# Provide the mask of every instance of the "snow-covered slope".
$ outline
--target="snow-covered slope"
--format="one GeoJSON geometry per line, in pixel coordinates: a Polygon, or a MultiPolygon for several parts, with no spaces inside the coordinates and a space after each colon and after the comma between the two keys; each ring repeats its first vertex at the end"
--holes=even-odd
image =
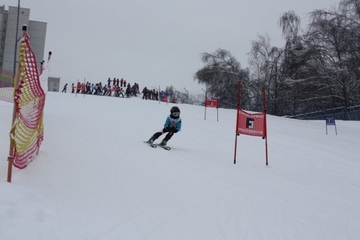
{"type": "Polygon", "coordinates": [[[7,161],[12,110],[12,104],[0,101],[0,178],[0,240],[51,239],[60,240],[177,239],[215,239],[247,240],[266,239],[281,240],[358,239],[360,235],[360,122],[337,121],[338,136],[332,127],[325,135],[325,121],[302,121],[268,116],[268,135],[269,165],[265,166],[265,145],[263,139],[242,135],[238,137],[237,164],[233,164],[236,114],[235,110],[219,109],[219,121],[216,121],[216,109],[207,109],[207,117],[204,121],[204,107],[180,104],[183,129],[168,142],[173,150],[153,149],[143,143],[156,131],[160,130],[173,104],[169,104],[135,98],[130,99],[53,93],[48,92],[45,113],[45,136],[39,156],[24,170],[14,169],[12,183],[6,183],[7,161]]]}

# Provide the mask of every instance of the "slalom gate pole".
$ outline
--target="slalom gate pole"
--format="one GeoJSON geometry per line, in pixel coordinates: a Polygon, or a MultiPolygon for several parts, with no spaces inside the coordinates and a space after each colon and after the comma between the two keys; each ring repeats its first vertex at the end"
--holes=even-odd
{"type": "Polygon", "coordinates": [[[238,94],[237,98],[238,104],[237,102],[237,107],[236,114],[237,112],[236,121],[235,140],[234,155],[234,164],[236,164],[237,147],[237,139],[239,134],[238,133],[238,122],[240,121],[238,121],[240,105],[240,100],[241,94],[240,96],[241,88],[241,83],[239,80],[238,89],[238,94]]]}
{"type": "Polygon", "coordinates": [[[266,90],[264,85],[263,87],[263,97],[264,111],[263,109],[264,117],[264,124],[263,128],[265,139],[265,147],[266,161],[266,165],[268,165],[268,153],[267,136],[267,121],[266,117],[267,113],[266,102],[266,90]]]}
{"type": "Polygon", "coordinates": [[[207,90],[205,93],[205,98],[204,105],[205,109],[204,114],[204,120],[206,120],[206,106],[207,94],[207,90]]]}

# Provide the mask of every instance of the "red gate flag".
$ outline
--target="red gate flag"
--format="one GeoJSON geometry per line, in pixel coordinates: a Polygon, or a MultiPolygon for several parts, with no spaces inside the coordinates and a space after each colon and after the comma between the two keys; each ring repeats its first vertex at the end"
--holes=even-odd
{"type": "Polygon", "coordinates": [[[205,101],[204,105],[205,107],[204,120],[206,120],[206,109],[207,107],[216,108],[217,112],[217,121],[219,120],[218,113],[218,99],[212,99],[207,97],[207,92],[205,92],[205,101]]]}
{"type": "Polygon", "coordinates": [[[267,138],[267,134],[266,111],[266,91],[264,86],[262,90],[263,94],[264,111],[260,113],[261,112],[253,113],[249,113],[245,111],[240,108],[241,83],[239,80],[238,91],[238,96],[237,115],[236,122],[235,139],[234,160],[234,164],[236,164],[237,142],[237,137],[241,134],[253,136],[257,136],[262,137],[265,141],[265,145],[266,165],[268,165],[268,159],[267,138]]]}
{"type": "Polygon", "coordinates": [[[237,112],[238,113],[237,124],[237,134],[242,134],[246,135],[257,136],[265,138],[266,136],[265,113],[258,113],[250,114],[239,108],[237,112]]]}
{"type": "Polygon", "coordinates": [[[205,107],[209,107],[218,108],[218,100],[209,99],[207,98],[205,102],[205,107]]]}
{"type": "Polygon", "coordinates": [[[336,125],[335,122],[335,118],[326,118],[326,125],[336,125]]]}

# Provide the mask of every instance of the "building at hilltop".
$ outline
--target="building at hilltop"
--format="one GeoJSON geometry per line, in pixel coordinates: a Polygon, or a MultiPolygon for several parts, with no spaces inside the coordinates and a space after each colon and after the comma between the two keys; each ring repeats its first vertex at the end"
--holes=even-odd
{"type": "Polygon", "coordinates": [[[26,8],[21,8],[15,7],[9,6],[7,11],[4,6],[0,6],[0,69],[3,70],[14,73],[15,71],[14,67],[15,63],[14,59],[18,57],[17,53],[15,54],[17,20],[18,18],[18,12],[19,14],[19,20],[17,33],[19,40],[22,36],[22,26],[25,25],[27,26],[27,30],[30,37],[31,48],[35,54],[37,62],[37,65],[40,69],[40,64],[44,57],[45,43],[46,35],[47,23],[38,21],[30,20],[30,9],[26,8]]]}

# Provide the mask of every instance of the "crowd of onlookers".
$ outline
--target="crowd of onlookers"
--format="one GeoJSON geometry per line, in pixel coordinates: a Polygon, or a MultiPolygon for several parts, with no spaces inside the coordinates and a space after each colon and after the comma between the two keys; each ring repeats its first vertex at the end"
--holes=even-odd
{"type": "Polygon", "coordinates": [[[160,100],[158,99],[158,95],[159,95],[157,90],[153,89],[149,89],[146,87],[145,86],[141,93],[143,94],[142,97],[142,99],[146,100],[150,99],[148,100],[160,100]]]}
{"type": "MultiPolygon", "coordinates": [[[[112,81],[109,77],[107,83],[103,84],[102,82],[96,83],[85,82],[81,83],[82,82],[77,82],[77,84],[72,83],[71,89],[71,93],[88,94],[108,96],[122,97],[126,97],[137,96],[140,92],[138,83],[135,83],[132,85],[122,78],[120,80],[115,77],[112,81]]],[[[66,83],[63,88],[62,92],[66,93],[68,84],[66,83]]]]}
{"type": "MultiPolygon", "coordinates": [[[[77,84],[72,83],[71,89],[71,93],[82,94],[87,94],[107,96],[122,97],[130,98],[132,96],[138,97],[136,95],[140,94],[139,85],[138,83],[131,84],[122,78],[119,81],[118,77],[111,80],[110,77],[105,84],[100,83],[102,82],[97,83],[83,82],[77,82],[77,84]]],[[[168,101],[168,95],[163,91],[159,92],[155,89],[149,89],[145,86],[141,92],[142,94],[142,99],[147,100],[159,100],[159,96],[161,101],[168,101]]],[[[63,88],[62,92],[66,93],[68,84],[66,83],[63,88]]]]}
{"type": "MultiPolygon", "coordinates": [[[[171,97],[168,92],[162,91],[158,92],[157,90],[153,89],[149,89],[146,87],[142,90],[142,95],[143,93],[142,99],[148,100],[146,99],[155,100],[159,100],[165,102],[169,102],[171,97]]],[[[171,102],[175,103],[175,98],[172,98],[171,102]]]]}

